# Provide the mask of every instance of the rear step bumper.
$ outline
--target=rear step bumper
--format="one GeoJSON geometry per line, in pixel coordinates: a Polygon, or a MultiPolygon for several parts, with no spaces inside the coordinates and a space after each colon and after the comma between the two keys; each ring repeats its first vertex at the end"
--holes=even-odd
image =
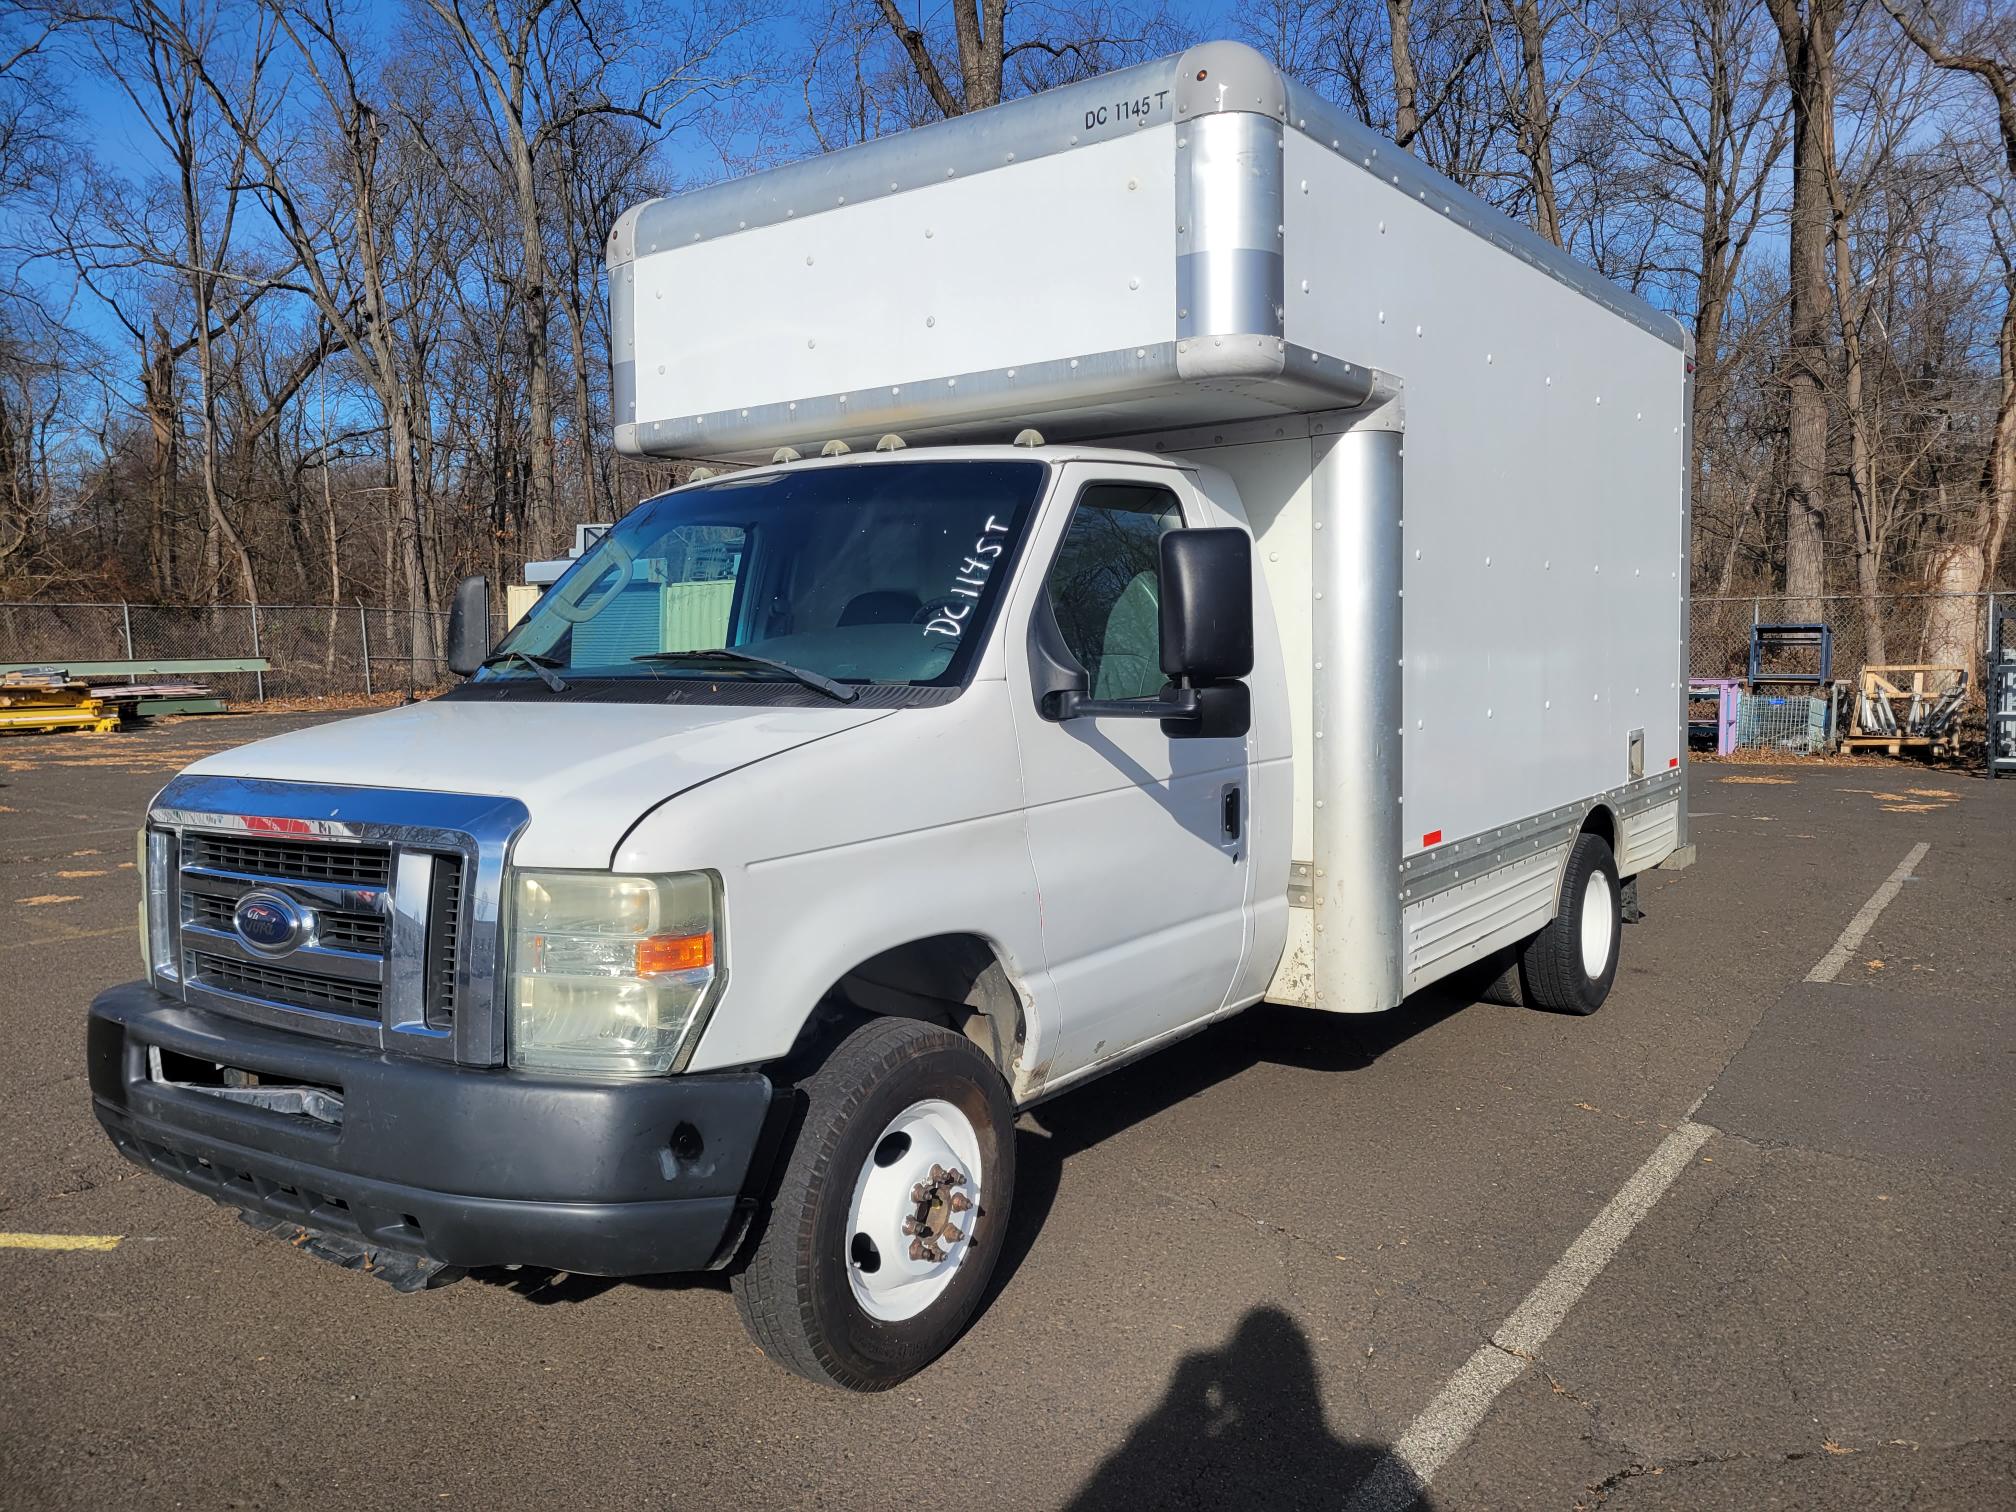
{"type": "Polygon", "coordinates": [[[94,1111],[120,1151],[146,1168],[228,1205],[280,1222],[256,1225],[290,1237],[300,1228],[329,1243],[315,1253],[363,1254],[357,1268],[376,1270],[379,1250],[393,1272],[421,1272],[420,1285],[440,1270],[516,1264],[611,1276],[705,1269],[727,1263],[751,1217],[778,1123],[770,1081],[758,1073],[641,1079],[631,1083],[533,1077],[497,1069],[461,1068],[316,1040],[195,1010],[136,982],[101,993],[89,1010],[88,1057],[94,1111]],[[218,1064],[253,1073],[261,1082],[335,1089],[341,1122],[281,1112],[158,1078],[150,1068],[150,1049],[202,1066],[218,1064]]]}

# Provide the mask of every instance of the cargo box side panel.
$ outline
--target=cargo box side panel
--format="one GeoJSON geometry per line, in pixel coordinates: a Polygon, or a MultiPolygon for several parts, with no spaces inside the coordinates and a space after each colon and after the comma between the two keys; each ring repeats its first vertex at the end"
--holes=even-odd
{"type": "Polygon", "coordinates": [[[1630,784],[1630,731],[1642,729],[1648,779],[1677,767],[1684,742],[1676,704],[1684,514],[1685,359],[1677,326],[1667,331],[1635,300],[1608,308],[1560,268],[1477,234],[1423,184],[1397,185],[1368,149],[1352,158],[1294,128],[1286,137],[1288,339],[1388,371],[1403,381],[1406,418],[1403,595],[1403,857],[1502,827],[1630,784]]]}
{"type": "Polygon", "coordinates": [[[1175,126],[1165,123],[1125,136],[955,177],[870,201],[832,206],[766,225],[655,251],[640,246],[634,265],[635,401],[640,443],[649,450],[652,425],[716,412],[790,405],[811,396],[852,395],[884,412],[907,386],[919,414],[957,412],[966,401],[952,379],[1111,352],[1135,363],[1176,334],[1175,126]]]}

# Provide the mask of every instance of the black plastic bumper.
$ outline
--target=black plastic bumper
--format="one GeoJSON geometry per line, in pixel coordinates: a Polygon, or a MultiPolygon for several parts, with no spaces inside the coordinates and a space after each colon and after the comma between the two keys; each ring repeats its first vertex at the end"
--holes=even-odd
{"type": "Polygon", "coordinates": [[[338,1045],[201,1012],[134,982],[99,995],[89,1015],[89,1078],[97,1117],[126,1156],[166,1177],[232,1205],[459,1268],[518,1263],[609,1276],[707,1269],[728,1262],[753,1210],[775,1128],[772,1084],[761,1074],[690,1075],[625,1083],[548,1078],[429,1062],[338,1045]],[[253,1072],[263,1082],[335,1087],[343,1102],[340,1126],[163,1084],[150,1074],[149,1049],[253,1072]]]}

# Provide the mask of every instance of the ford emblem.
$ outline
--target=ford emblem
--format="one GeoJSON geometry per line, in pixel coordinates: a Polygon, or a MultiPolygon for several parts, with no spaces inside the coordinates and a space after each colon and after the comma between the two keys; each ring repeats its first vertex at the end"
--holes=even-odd
{"type": "Polygon", "coordinates": [[[238,937],[255,950],[268,954],[284,954],[301,944],[308,931],[309,917],[293,900],[277,892],[255,890],[245,894],[238,900],[233,913],[233,927],[238,937]]]}

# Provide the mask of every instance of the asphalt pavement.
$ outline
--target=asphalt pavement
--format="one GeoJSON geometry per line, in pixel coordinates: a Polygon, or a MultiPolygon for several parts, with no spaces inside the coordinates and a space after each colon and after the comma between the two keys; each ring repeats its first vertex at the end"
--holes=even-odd
{"type": "Polygon", "coordinates": [[[132,835],[147,797],[189,759],[309,719],[234,715],[112,735],[0,740],[0,1198],[0,1508],[937,1508],[1988,1508],[2016,1506],[2016,1040],[2016,784],[1911,766],[1694,766],[1696,867],[1647,876],[1611,1000],[1593,1019],[1564,1018],[1438,991],[1371,1019],[1261,1008],[1024,1117],[1014,1229],[989,1306],[954,1352],[899,1390],[868,1398],[817,1388],[770,1365],[744,1338],[719,1278],[618,1282],[505,1272],[413,1297],[294,1252],[118,1157],[89,1113],[82,1014],[94,991],[138,975],[132,835]]]}

